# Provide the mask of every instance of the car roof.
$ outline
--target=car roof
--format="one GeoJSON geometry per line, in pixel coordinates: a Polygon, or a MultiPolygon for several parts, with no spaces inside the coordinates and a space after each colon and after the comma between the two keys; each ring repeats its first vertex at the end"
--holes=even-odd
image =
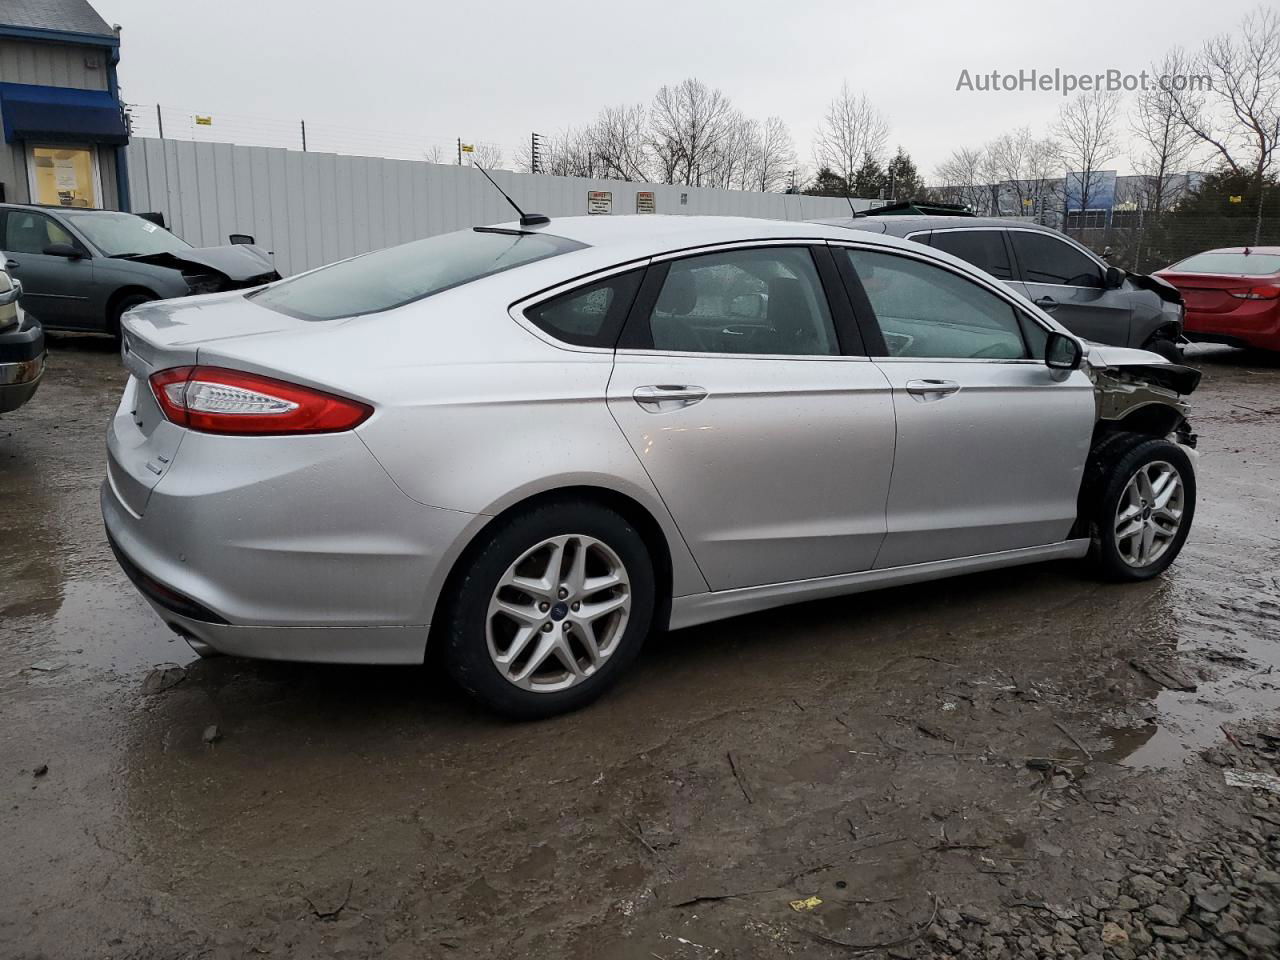
{"type": "Polygon", "coordinates": [[[58,204],[34,204],[10,202],[0,203],[0,209],[37,210],[43,211],[72,212],[77,214],[94,213],[120,213],[126,211],[114,211],[101,208],[79,207],[69,207],[58,204]]]}
{"type": "MultiPolygon", "coordinates": [[[[531,231],[550,233],[593,246],[624,242],[648,241],[659,247],[669,243],[673,248],[719,242],[731,242],[744,239],[788,239],[793,238],[834,239],[846,236],[842,231],[813,221],[790,221],[742,217],[691,215],[628,214],[626,215],[555,217],[548,224],[531,231]]],[[[505,229],[525,229],[514,223],[498,225],[505,229]]]]}
{"type": "MultiPolygon", "coordinates": [[[[1280,255],[1280,246],[1269,245],[1271,246],[1257,245],[1259,246],[1243,246],[1220,248],[1215,248],[1198,252],[1191,256],[1198,256],[1207,253],[1220,253],[1280,255]]],[[[1191,258],[1186,256],[1183,260],[1191,258]]]]}

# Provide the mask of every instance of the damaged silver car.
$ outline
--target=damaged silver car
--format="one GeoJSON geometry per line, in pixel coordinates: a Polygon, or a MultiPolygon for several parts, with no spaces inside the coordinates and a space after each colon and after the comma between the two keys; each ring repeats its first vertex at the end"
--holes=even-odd
{"type": "Polygon", "coordinates": [[[149,301],[254,287],[280,278],[268,253],[250,242],[196,249],[153,220],[123,212],[64,207],[0,204],[0,257],[7,272],[24,285],[24,306],[46,329],[118,334],[120,318],[130,308],[149,301]]]}
{"type": "Polygon", "coordinates": [[[1195,515],[1196,481],[1184,399],[1200,375],[1146,351],[1086,345],[1026,298],[957,257],[904,239],[814,224],[707,217],[526,217],[375,252],[258,289],[140,306],[125,317],[123,352],[131,377],[110,430],[102,509],[120,564],[165,621],[202,653],[350,663],[422,663],[430,647],[465,689],[502,713],[543,716],[587,704],[623,674],[648,635],[798,601],[1054,559],[1090,557],[1103,576],[1131,582],[1157,576],[1178,556],[1195,515]]]}

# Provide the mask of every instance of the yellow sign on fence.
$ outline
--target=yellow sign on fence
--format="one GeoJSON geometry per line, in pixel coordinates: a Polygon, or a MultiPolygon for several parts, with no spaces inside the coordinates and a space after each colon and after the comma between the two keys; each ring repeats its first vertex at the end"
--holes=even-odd
{"type": "Polygon", "coordinates": [[[211,126],[212,124],[212,116],[195,115],[194,120],[196,125],[211,126]]]}
{"type": "Polygon", "coordinates": [[[1230,195],[1228,199],[1230,203],[1235,204],[1242,203],[1243,199],[1243,195],[1230,195]]]}

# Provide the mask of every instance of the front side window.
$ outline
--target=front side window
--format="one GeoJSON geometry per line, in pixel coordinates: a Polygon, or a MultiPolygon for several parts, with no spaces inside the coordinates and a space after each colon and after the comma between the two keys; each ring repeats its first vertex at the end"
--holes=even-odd
{"type": "Polygon", "coordinates": [[[1103,287],[1103,280],[1101,269],[1093,259],[1066,242],[1047,234],[1022,230],[1013,230],[1010,234],[1015,253],[1020,263],[1024,282],[1091,287],[1103,287]]]}
{"type": "Polygon", "coordinates": [[[933,232],[930,243],[934,247],[949,253],[978,267],[1000,280],[1011,280],[1013,275],[1002,231],[993,229],[983,230],[950,230],[933,232]]]}
{"type": "Polygon", "coordinates": [[[305,320],[329,320],[388,310],[491,275],[585,247],[576,241],[548,234],[491,228],[477,228],[423,239],[356,257],[277,283],[246,295],[259,305],[305,320]]]}
{"type": "Polygon", "coordinates": [[[638,290],[644,270],[634,270],[607,278],[550,299],[528,309],[524,314],[532,323],[555,338],[565,342],[583,346],[611,347],[615,344],[624,321],[638,290]]]}
{"type": "Polygon", "coordinates": [[[770,247],[700,255],[672,262],[648,322],[654,349],[663,351],[777,355],[837,355],[839,348],[826,298],[810,253],[806,248],[770,247]]]}
{"type": "Polygon", "coordinates": [[[40,254],[48,247],[54,244],[67,244],[75,246],[75,241],[69,232],[49,217],[41,214],[12,210],[6,216],[4,236],[4,251],[11,253],[40,254]]]}
{"type": "Polygon", "coordinates": [[[120,258],[169,253],[178,254],[191,249],[190,245],[165,229],[145,219],[128,213],[95,211],[78,213],[69,211],[63,214],[86,238],[106,256],[120,258]]]}
{"type": "Polygon", "coordinates": [[[977,359],[1023,359],[1028,356],[1017,313],[1011,304],[971,281],[941,267],[911,258],[874,252],[846,249],[843,254],[848,256],[868,298],[885,341],[889,357],[977,359]]]}

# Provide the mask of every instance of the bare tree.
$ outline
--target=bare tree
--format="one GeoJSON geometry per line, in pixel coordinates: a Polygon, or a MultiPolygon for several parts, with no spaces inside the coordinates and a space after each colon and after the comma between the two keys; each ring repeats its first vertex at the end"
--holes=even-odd
{"type": "Polygon", "coordinates": [[[721,91],[709,88],[695,78],[689,78],[674,86],[663,86],[655,96],[650,112],[650,143],[657,171],[664,182],[702,186],[716,172],[726,140],[732,133],[736,118],[729,100],[721,91]]]}
{"type": "Polygon", "coordinates": [[[1062,157],[1068,168],[1067,175],[1069,181],[1074,175],[1079,177],[1078,196],[1082,217],[1095,193],[1095,179],[1105,164],[1115,158],[1119,150],[1116,128],[1119,100],[1116,94],[1101,89],[1079,94],[1062,105],[1055,129],[1062,142],[1062,157]]]}
{"type": "Polygon", "coordinates": [[[435,144],[424,148],[423,153],[423,159],[427,162],[436,164],[440,164],[444,162],[444,155],[442,146],[435,144]]]}
{"type": "MultiPolygon", "coordinates": [[[[1141,177],[1134,200],[1143,212],[1158,217],[1175,197],[1179,188],[1174,176],[1186,165],[1198,140],[1196,134],[1180,119],[1178,97],[1172,90],[1157,84],[1138,93],[1134,114],[1131,120],[1134,153],[1131,159],[1135,172],[1141,177]]],[[[1180,49],[1174,48],[1160,63],[1151,65],[1150,71],[1154,76],[1167,78],[1189,75],[1188,59],[1180,49]]]]}
{"type": "Polygon", "coordinates": [[[1027,151],[1024,162],[1024,179],[1027,197],[1032,201],[1031,208],[1037,222],[1045,223],[1050,209],[1059,210],[1064,199],[1062,192],[1064,184],[1062,176],[1063,161],[1061,144],[1051,136],[1032,140],[1027,151]]]}
{"type": "Polygon", "coordinates": [[[1209,77],[1212,91],[1193,90],[1188,82],[1183,90],[1174,90],[1172,99],[1181,122],[1200,140],[1207,144],[1231,173],[1250,178],[1258,203],[1254,243],[1260,242],[1263,187],[1276,159],[1277,143],[1280,139],[1280,14],[1273,8],[1260,6],[1243,19],[1238,38],[1224,33],[1206,42],[1200,55],[1194,60],[1194,70],[1209,77]]]}
{"type": "Polygon", "coordinates": [[[494,144],[477,142],[473,145],[473,150],[468,154],[471,166],[480,166],[487,170],[501,168],[504,162],[504,155],[501,147],[494,144]]]}
{"type": "Polygon", "coordinates": [[[750,182],[743,188],[765,192],[783,191],[789,186],[792,172],[796,167],[795,148],[789,129],[781,117],[771,116],[765,120],[760,132],[756,154],[750,173],[750,182]]]}
{"type": "Polygon", "coordinates": [[[868,157],[879,161],[888,138],[889,126],[887,118],[870,101],[865,94],[854,95],[846,81],[832,101],[815,137],[815,165],[828,167],[849,183],[868,157]]]}
{"type": "Polygon", "coordinates": [[[601,176],[628,181],[642,181],[648,179],[650,163],[646,108],[641,104],[603,108],[589,131],[592,147],[602,171],[601,176]]]}
{"type": "Polygon", "coordinates": [[[958,148],[937,167],[934,174],[935,185],[930,192],[934,197],[943,202],[962,204],[975,212],[986,212],[989,195],[983,176],[986,163],[984,151],[970,148],[958,148]]]}

